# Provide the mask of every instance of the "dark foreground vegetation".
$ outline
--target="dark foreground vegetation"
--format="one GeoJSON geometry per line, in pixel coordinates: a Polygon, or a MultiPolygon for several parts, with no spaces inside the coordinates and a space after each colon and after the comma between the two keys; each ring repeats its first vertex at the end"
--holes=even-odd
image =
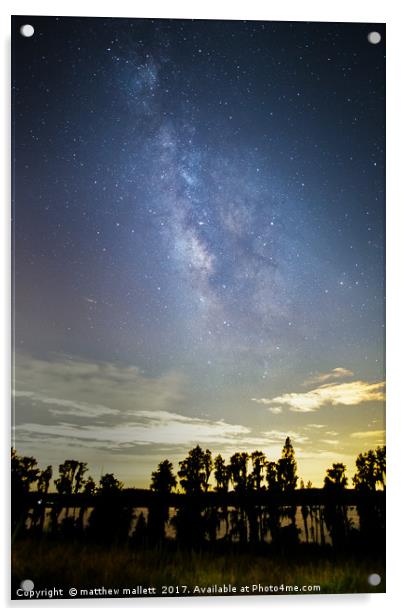
{"type": "Polygon", "coordinates": [[[151,548],[116,544],[107,546],[99,544],[90,545],[60,540],[28,538],[16,541],[13,550],[13,584],[17,588],[23,578],[35,580],[36,587],[74,587],[79,588],[104,587],[134,588],[139,585],[161,587],[165,585],[207,586],[232,584],[238,587],[255,584],[278,586],[277,593],[282,593],[281,585],[320,586],[320,593],[385,592],[384,559],[371,553],[334,552],[330,547],[325,548],[301,545],[297,550],[279,552],[266,547],[252,550],[235,546],[208,546],[203,549],[187,549],[178,547],[174,542],[151,548]],[[368,582],[368,575],[373,572],[380,573],[382,580],[379,586],[371,587],[368,582]]]}
{"type": "Polygon", "coordinates": [[[22,579],[34,579],[37,586],[70,586],[201,585],[229,584],[320,585],[320,592],[384,592],[385,500],[385,447],[358,455],[352,489],[347,489],[346,469],[342,463],[335,463],[327,472],[322,489],[313,489],[310,484],[297,486],[296,462],[291,441],[287,437],[280,460],[268,462],[262,452],[234,454],[227,465],[220,455],[213,460],[210,451],[195,447],[179,465],[178,477],[174,475],[172,463],[164,459],[152,475],[150,490],[125,489],[113,474],[104,474],[98,485],[87,475],[87,464],[69,459],[59,466],[59,477],[54,481],[56,492],[50,492],[51,466],[41,472],[34,459],[12,452],[13,527],[12,570],[13,585],[17,587],[22,579]],[[376,588],[368,585],[368,575],[378,573],[383,581],[376,588]]]}

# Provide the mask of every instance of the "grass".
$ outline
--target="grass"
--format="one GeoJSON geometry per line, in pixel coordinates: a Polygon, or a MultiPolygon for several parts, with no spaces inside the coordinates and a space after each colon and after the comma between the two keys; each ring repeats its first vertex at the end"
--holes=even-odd
{"type": "Polygon", "coordinates": [[[12,577],[14,585],[18,587],[22,579],[34,579],[36,588],[53,587],[123,587],[172,585],[203,586],[231,584],[237,587],[254,584],[271,585],[321,585],[320,593],[385,592],[383,561],[380,557],[335,555],[330,552],[306,550],[301,546],[294,554],[282,555],[271,552],[256,554],[229,548],[212,551],[180,550],[173,546],[162,548],[139,548],[124,546],[106,546],[83,544],[58,540],[25,538],[17,540],[13,546],[12,559],[12,577]],[[370,573],[380,573],[383,582],[377,587],[371,587],[367,581],[370,573]]]}

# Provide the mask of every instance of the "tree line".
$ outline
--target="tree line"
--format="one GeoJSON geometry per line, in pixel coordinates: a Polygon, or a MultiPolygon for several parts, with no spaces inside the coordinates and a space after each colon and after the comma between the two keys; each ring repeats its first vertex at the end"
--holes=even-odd
{"type": "MultiPolygon", "coordinates": [[[[142,512],[136,517],[126,497],[123,484],[111,473],[104,474],[97,484],[88,473],[88,464],[74,460],[67,460],[59,466],[59,476],[53,481],[57,492],[61,496],[79,495],[93,497],[94,504],[88,520],[84,523],[87,506],[84,501],[78,508],[66,506],[62,516],[62,505],[52,504],[49,523],[45,529],[46,507],[53,474],[51,465],[42,471],[33,457],[20,456],[12,449],[12,521],[14,534],[31,533],[77,537],[90,541],[129,541],[135,544],[155,545],[167,541],[166,528],[169,521],[174,526],[177,542],[187,545],[197,545],[222,541],[252,544],[267,542],[284,547],[303,542],[326,543],[326,535],[334,547],[340,548],[353,541],[363,544],[370,537],[381,544],[384,527],[384,501],[375,496],[386,488],[386,447],[379,447],[358,455],[352,483],[355,491],[360,495],[357,506],[359,529],[354,528],[348,514],[348,507],[341,497],[348,485],[345,464],[338,462],[327,469],[323,485],[324,505],[303,504],[300,509],[303,531],[297,521],[297,506],[284,500],[296,491],[298,483],[297,464],[291,440],[287,436],[280,458],[270,462],[262,451],[234,453],[227,463],[219,453],[214,459],[209,449],[204,450],[198,445],[190,450],[181,462],[176,476],[172,462],[166,459],[160,462],[151,476],[152,499],[146,515],[142,512]],[[179,491],[183,496],[174,516],[170,518],[169,497],[179,491]],[[206,504],[205,495],[213,493],[217,496],[214,503],[206,504]],[[228,494],[234,495],[235,505],[228,506],[228,494]],[[29,496],[34,490],[36,497],[34,506],[29,496]]],[[[299,490],[309,490],[313,485],[300,480],[299,490]]]]}

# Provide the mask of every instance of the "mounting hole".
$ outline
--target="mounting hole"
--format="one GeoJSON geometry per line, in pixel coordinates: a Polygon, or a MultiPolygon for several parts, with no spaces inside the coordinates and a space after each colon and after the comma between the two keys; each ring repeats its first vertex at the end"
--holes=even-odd
{"type": "Polygon", "coordinates": [[[381,581],[381,577],[380,575],[376,573],[372,573],[368,578],[368,583],[372,586],[377,586],[379,585],[381,581]]]}
{"type": "Polygon", "coordinates": [[[25,24],[20,27],[20,33],[23,37],[27,37],[28,38],[33,36],[34,32],[34,27],[31,25],[29,24],[25,24]]]}
{"type": "Polygon", "coordinates": [[[369,42],[370,43],[375,45],[380,43],[381,39],[381,35],[380,33],[376,31],[373,31],[368,34],[367,38],[369,42]]]}
{"type": "Polygon", "coordinates": [[[34,588],[34,583],[32,580],[28,579],[21,581],[20,587],[23,591],[28,592],[32,591],[34,588]]]}

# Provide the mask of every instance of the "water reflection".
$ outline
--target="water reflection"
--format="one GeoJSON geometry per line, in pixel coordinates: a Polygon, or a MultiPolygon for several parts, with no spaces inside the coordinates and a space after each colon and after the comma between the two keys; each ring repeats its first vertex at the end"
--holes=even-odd
{"type": "MultiPolygon", "coordinates": [[[[325,522],[325,507],[321,505],[306,506],[296,506],[295,519],[295,524],[300,542],[332,545],[331,534],[325,522]]],[[[55,521],[59,526],[68,518],[75,521],[81,520],[82,528],[87,528],[93,507],[81,508],[77,507],[61,508],[54,521],[52,517],[53,507],[46,507],[43,527],[44,531],[49,531],[55,521]]],[[[216,540],[227,538],[235,542],[239,541],[234,525],[237,509],[232,506],[228,506],[225,511],[217,507],[217,521],[216,540]]],[[[175,520],[179,509],[175,507],[169,507],[168,520],[165,524],[165,538],[170,539],[175,539],[177,534],[175,520]]],[[[141,514],[147,524],[149,513],[148,507],[137,507],[132,509],[133,517],[129,533],[130,537],[135,530],[141,514]]],[[[356,506],[346,506],[346,514],[349,527],[358,530],[360,529],[359,517],[356,506]]],[[[289,516],[280,510],[279,522],[282,529],[291,526],[289,516]]],[[[272,539],[270,530],[266,529],[261,539],[265,542],[270,543],[272,539]]],[[[27,528],[32,528],[32,508],[27,521],[27,528]]],[[[247,537],[250,538],[251,532],[250,522],[246,520],[247,537]]]]}

